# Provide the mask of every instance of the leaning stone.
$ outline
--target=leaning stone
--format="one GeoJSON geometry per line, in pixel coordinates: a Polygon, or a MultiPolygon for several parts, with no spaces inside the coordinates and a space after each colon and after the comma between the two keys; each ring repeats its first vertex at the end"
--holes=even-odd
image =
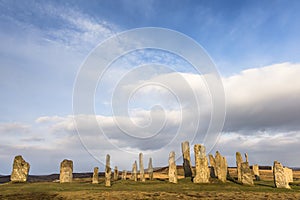
{"type": "Polygon", "coordinates": [[[183,162],[184,176],[187,177],[192,177],[192,167],[190,155],[190,151],[189,142],[187,141],[181,143],[182,150],[183,162]]]}
{"type": "Polygon", "coordinates": [[[144,166],[143,161],[143,155],[141,152],[139,155],[139,160],[140,174],[140,181],[145,182],[144,166]]]}
{"type": "Polygon", "coordinates": [[[62,161],[60,167],[60,183],[71,183],[73,178],[73,162],[72,160],[68,160],[66,159],[62,161]]]}
{"type": "Polygon", "coordinates": [[[173,150],[171,153],[170,151],[169,158],[169,169],[168,174],[169,178],[169,182],[173,183],[177,183],[178,182],[177,171],[177,167],[175,161],[175,153],[173,150]]]}
{"type": "Polygon", "coordinates": [[[106,156],[106,160],[105,175],[105,186],[110,187],[111,185],[111,175],[110,160],[110,156],[108,153],[106,156]]]}
{"type": "Polygon", "coordinates": [[[26,182],[28,177],[30,166],[30,164],[25,161],[22,157],[23,156],[19,155],[14,158],[13,167],[12,173],[10,178],[13,183],[22,182],[26,182]]]}
{"type": "Polygon", "coordinates": [[[203,145],[197,144],[195,145],[194,146],[195,162],[196,168],[196,172],[195,176],[193,180],[194,183],[207,183],[209,182],[210,172],[208,166],[208,161],[206,155],[205,148],[203,145]]]}
{"type": "Polygon", "coordinates": [[[122,180],[126,180],[127,175],[127,171],[125,170],[123,170],[122,173],[122,180]]]}
{"type": "Polygon", "coordinates": [[[217,173],[216,172],[215,159],[213,155],[211,154],[209,154],[209,158],[210,166],[211,167],[210,170],[210,175],[212,178],[216,178],[217,176],[216,175],[217,173]]]}
{"type": "Polygon", "coordinates": [[[115,166],[114,171],[114,181],[117,181],[119,178],[119,174],[117,166],[115,166]]]}
{"type": "Polygon", "coordinates": [[[252,168],[253,173],[255,177],[255,180],[258,181],[260,180],[259,167],[257,164],[255,165],[253,165],[252,168]]]}
{"type": "Polygon", "coordinates": [[[99,182],[99,177],[98,173],[99,169],[100,168],[96,167],[95,166],[92,179],[92,183],[94,184],[98,184],[99,182]]]}
{"type": "Polygon", "coordinates": [[[148,168],[149,180],[153,180],[153,169],[152,162],[152,158],[149,158],[148,168]]]}
{"type": "Polygon", "coordinates": [[[289,167],[284,167],[284,170],[287,182],[289,183],[293,182],[293,173],[292,169],[288,168],[289,167]]]}
{"type": "Polygon", "coordinates": [[[236,158],[237,172],[238,181],[241,182],[242,180],[241,167],[241,163],[243,163],[243,160],[240,152],[236,152],[236,158]]]}
{"type": "Polygon", "coordinates": [[[248,162],[245,162],[241,163],[241,180],[242,184],[247,185],[254,185],[254,184],[251,171],[250,167],[248,162]]]}

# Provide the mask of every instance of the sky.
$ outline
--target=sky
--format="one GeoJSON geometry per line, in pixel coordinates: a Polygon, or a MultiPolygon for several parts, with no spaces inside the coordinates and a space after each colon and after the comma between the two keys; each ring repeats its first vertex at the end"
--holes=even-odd
{"type": "Polygon", "coordinates": [[[144,165],[147,166],[148,160],[152,156],[154,166],[167,166],[169,151],[175,151],[178,166],[182,164],[180,143],[186,140],[190,142],[191,156],[194,163],[193,145],[200,143],[207,147],[207,153],[214,154],[217,150],[226,157],[230,166],[235,166],[235,152],[248,153],[250,164],[272,165],[274,160],[279,160],[284,166],[300,167],[300,78],[300,2],[296,0],[284,1],[279,0],[247,1],[230,0],[196,1],[123,0],[109,1],[29,1],[0,0],[0,153],[0,174],[10,174],[14,156],[21,155],[31,164],[30,174],[59,173],[59,164],[64,158],[74,160],[74,172],[89,172],[97,165],[103,171],[106,154],[111,154],[111,165],[130,170],[134,161],[138,159],[139,152],[144,152],[144,165]],[[149,37],[158,41],[157,46],[167,43],[172,47],[181,46],[182,56],[164,49],[144,48],[125,53],[111,62],[104,74],[99,73],[103,66],[94,64],[94,68],[83,70],[90,58],[105,59],[111,54],[121,51],[131,45],[142,45],[149,37]],[[211,68],[215,75],[195,70],[193,64],[186,57],[198,56],[200,60],[211,60],[211,68]],[[175,36],[165,38],[159,31],[136,37],[121,37],[132,30],[144,30],[144,26],[171,32],[175,36]],[[219,114],[218,123],[223,128],[209,132],[214,114],[219,114]],[[79,103],[87,99],[92,96],[92,103],[87,106],[94,112],[81,112],[87,105],[79,103]],[[192,46],[187,45],[193,40],[203,51],[195,53],[191,51],[192,46]],[[117,41],[117,45],[112,44],[103,48],[106,41],[117,41]],[[186,40],[175,39],[176,34],[183,35],[186,40]],[[217,87],[223,89],[216,94],[217,87]]]}

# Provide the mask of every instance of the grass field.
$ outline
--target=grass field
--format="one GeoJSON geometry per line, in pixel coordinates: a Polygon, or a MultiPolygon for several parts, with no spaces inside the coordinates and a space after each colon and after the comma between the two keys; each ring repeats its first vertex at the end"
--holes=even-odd
{"type": "Polygon", "coordinates": [[[99,184],[91,184],[89,179],[78,179],[69,184],[64,184],[49,182],[12,184],[8,183],[0,185],[0,199],[20,199],[24,200],[29,199],[254,199],[258,200],[263,199],[300,199],[300,187],[296,182],[292,186],[292,190],[274,188],[274,185],[272,181],[263,181],[255,182],[255,186],[244,186],[232,182],[222,183],[215,179],[212,179],[210,184],[193,184],[190,179],[180,179],[178,184],[171,184],[165,179],[143,182],[136,182],[129,180],[123,181],[121,180],[112,182],[112,187],[104,187],[104,178],[100,178],[99,184]]]}

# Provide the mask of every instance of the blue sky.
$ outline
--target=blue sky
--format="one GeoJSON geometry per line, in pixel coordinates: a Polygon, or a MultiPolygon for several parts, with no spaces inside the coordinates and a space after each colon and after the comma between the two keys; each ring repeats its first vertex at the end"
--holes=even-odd
{"type": "MultiPolygon", "coordinates": [[[[288,152],[297,151],[300,144],[299,109],[300,90],[298,76],[300,64],[300,24],[299,1],[275,1],[268,0],[256,1],[108,1],[12,1],[0,0],[0,113],[0,133],[3,141],[0,147],[0,167],[0,174],[10,174],[12,158],[21,153],[32,165],[32,173],[46,173],[57,172],[58,163],[66,157],[75,160],[76,171],[87,171],[100,164],[98,160],[104,160],[106,152],[118,156],[118,152],[104,142],[99,142],[99,158],[95,159],[81,146],[73,125],[72,95],[74,83],[80,67],[89,54],[99,43],[116,34],[133,28],[150,27],[159,27],[171,29],[189,36],[201,45],[214,61],[224,84],[227,106],[227,115],[222,135],[214,150],[219,150],[228,158],[230,165],[234,164],[235,151],[248,151],[251,160],[252,153],[253,162],[271,165],[273,160],[277,159],[290,166],[300,166],[300,159],[287,158],[288,152]],[[44,160],[40,163],[38,156],[43,156],[44,160]],[[226,147],[230,141],[232,148],[226,147]],[[42,152],[49,158],[45,159],[42,152]]],[[[159,143],[154,148],[146,147],[147,143],[137,144],[131,141],[117,141],[115,134],[116,130],[111,127],[110,96],[120,77],[135,64],[155,63],[170,64],[170,68],[149,68],[146,76],[145,71],[137,71],[131,84],[146,80],[151,81],[176,79],[171,72],[175,70],[181,74],[193,88],[203,91],[199,79],[184,61],[173,55],[161,52],[141,51],[126,59],[121,59],[113,64],[103,84],[97,89],[96,100],[97,119],[107,122],[103,125],[109,133],[108,137],[130,152],[144,151],[147,157],[156,155],[153,159],[154,165],[167,165],[168,150],[174,150],[179,156],[180,152],[179,145],[162,148],[159,143]],[[161,151],[161,156],[157,156],[157,151],[161,151]]],[[[131,101],[129,113],[142,124],[149,123],[149,105],[158,104],[167,109],[165,115],[172,118],[160,141],[162,146],[177,126],[175,118],[178,106],[172,96],[162,89],[155,87],[136,92],[136,101],[131,101]]],[[[124,154],[123,160],[131,160],[125,163],[113,163],[129,170],[137,154],[124,154]]],[[[88,127],[88,120],[83,122],[87,132],[94,132],[93,127],[88,127]]],[[[179,96],[186,91],[177,86],[179,96]]],[[[182,164],[180,159],[177,164],[182,164]]]]}

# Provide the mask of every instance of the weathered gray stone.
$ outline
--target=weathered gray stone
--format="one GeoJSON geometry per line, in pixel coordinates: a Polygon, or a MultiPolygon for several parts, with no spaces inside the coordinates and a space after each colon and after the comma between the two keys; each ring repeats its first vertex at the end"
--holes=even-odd
{"type": "Polygon", "coordinates": [[[95,166],[92,179],[92,183],[94,184],[98,184],[99,182],[99,173],[98,175],[99,171],[99,169],[100,168],[96,167],[95,166]]]}
{"type": "Polygon", "coordinates": [[[71,183],[73,178],[73,162],[72,160],[68,160],[66,159],[62,161],[60,165],[60,183],[71,183]]]}
{"type": "Polygon", "coordinates": [[[194,145],[195,162],[196,172],[195,176],[193,180],[194,183],[207,183],[209,182],[210,172],[208,166],[208,160],[206,156],[205,147],[202,145],[198,144],[194,145]]]}
{"type": "Polygon", "coordinates": [[[287,182],[289,183],[293,182],[293,173],[292,169],[288,168],[289,167],[284,167],[284,170],[287,182]]]}
{"type": "Polygon", "coordinates": [[[140,174],[140,181],[145,182],[144,166],[143,161],[143,155],[141,152],[139,155],[139,160],[140,174]]]}
{"type": "Polygon", "coordinates": [[[126,180],[127,178],[127,172],[128,171],[124,170],[122,172],[122,180],[126,180]]]}
{"type": "Polygon", "coordinates": [[[131,178],[132,180],[137,181],[137,162],[136,160],[133,164],[131,178]]]}
{"type": "Polygon", "coordinates": [[[181,144],[182,151],[183,161],[184,176],[187,177],[192,177],[192,167],[190,155],[190,151],[189,142],[187,141],[183,142],[181,144]]]}
{"type": "Polygon", "coordinates": [[[217,150],[215,157],[215,169],[216,175],[219,180],[223,182],[226,182],[227,176],[227,162],[225,157],[221,156],[221,155],[217,150]]]}
{"type": "Polygon", "coordinates": [[[217,175],[215,163],[215,159],[213,155],[211,154],[209,154],[210,169],[210,175],[212,178],[216,178],[217,177],[216,173],[217,175]]]}
{"type": "Polygon", "coordinates": [[[241,164],[241,180],[242,184],[247,185],[254,185],[252,174],[250,167],[248,162],[244,162],[242,163],[241,164]]]}
{"type": "Polygon", "coordinates": [[[273,170],[273,174],[275,187],[280,188],[284,188],[291,189],[288,182],[287,177],[286,177],[284,169],[281,163],[277,161],[274,161],[273,170]]]}
{"type": "Polygon", "coordinates": [[[241,182],[242,180],[241,167],[241,163],[243,163],[243,160],[240,152],[236,152],[236,158],[237,172],[238,181],[241,182]]]}
{"type": "Polygon", "coordinates": [[[260,167],[256,164],[252,166],[252,170],[256,180],[259,181],[260,179],[259,168],[260,167]]]}
{"type": "Polygon", "coordinates": [[[114,171],[114,181],[117,181],[119,178],[119,174],[117,166],[115,166],[114,171]]]}
{"type": "Polygon", "coordinates": [[[105,186],[110,187],[111,185],[111,174],[110,159],[110,155],[108,154],[106,155],[106,159],[105,174],[105,186]]]}
{"type": "Polygon", "coordinates": [[[175,160],[175,153],[173,150],[171,153],[170,151],[169,158],[169,169],[168,174],[169,178],[169,182],[173,183],[177,183],[178,181],[177,172],[177,168],[175,160]]]}
{"type": "Polygon", "coordinates": [[[152,158],[149,158],[148,168],[149,180],[153,180],[153,171],[152,158]]]}
{"type": "Polygon", "coordinates": [[[14,158],[13,167],[13,168],[10,179],[13,183],[22,182],[26,182],[27,180],[28,175],[30,167],[30,164],[25,161],[22,157],[23,156],[19,155],[14,158]]]}

